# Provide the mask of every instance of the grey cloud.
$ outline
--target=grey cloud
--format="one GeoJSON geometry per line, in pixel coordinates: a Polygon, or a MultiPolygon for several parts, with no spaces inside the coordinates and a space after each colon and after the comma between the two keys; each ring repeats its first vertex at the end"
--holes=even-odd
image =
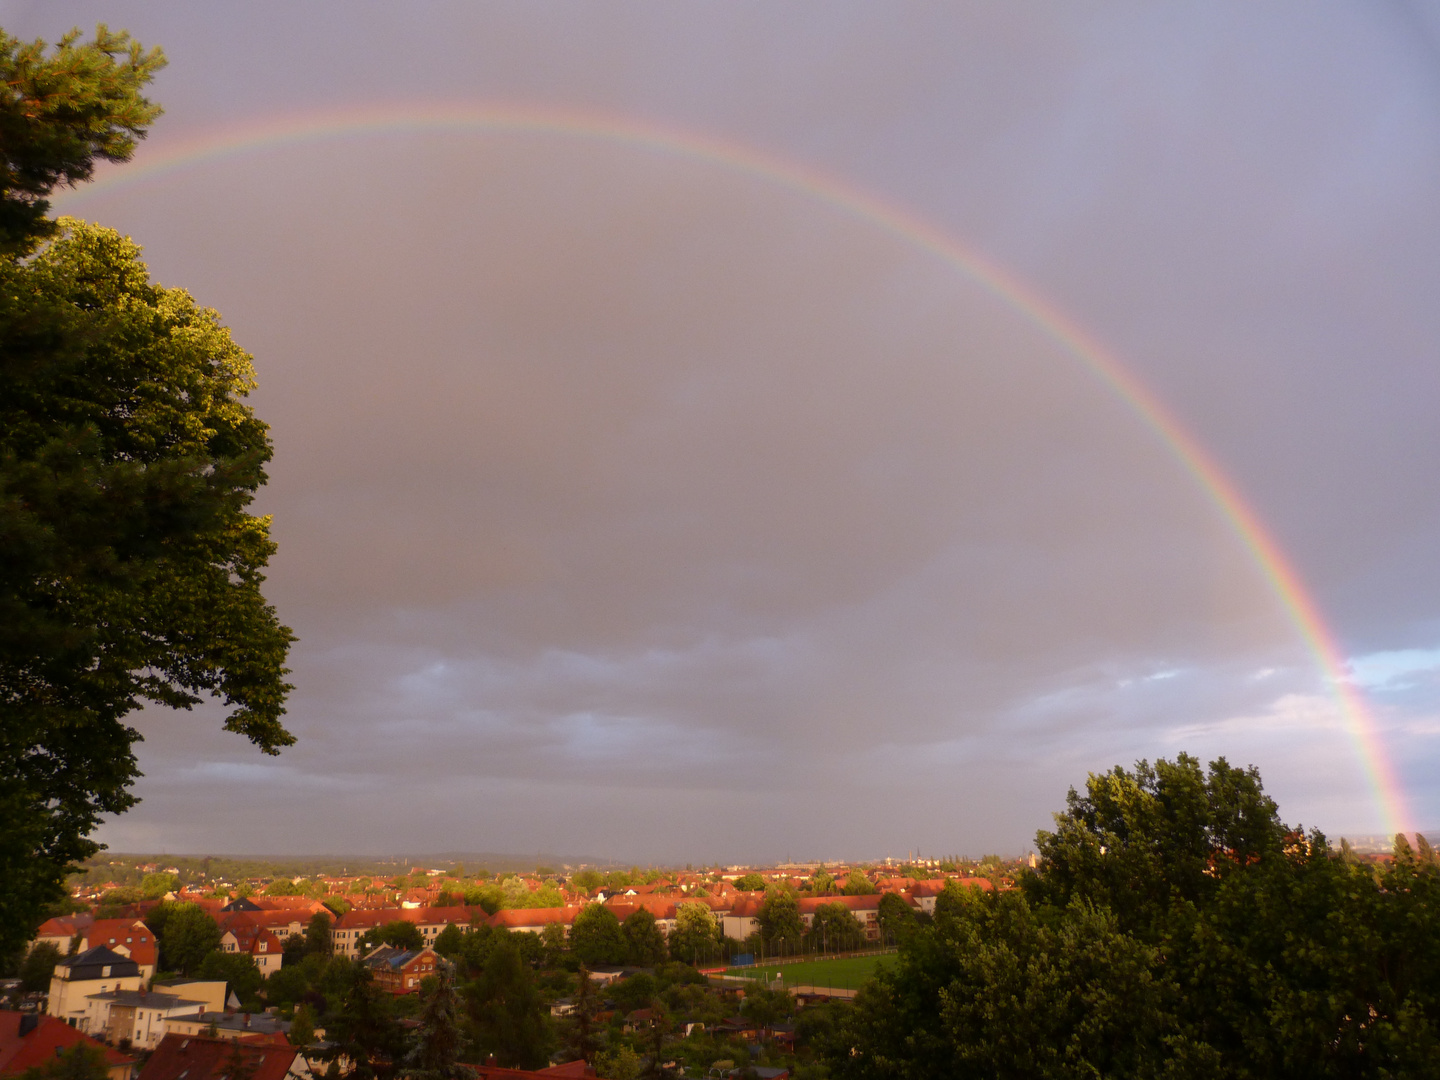
{"type": "MultiPolygon", "coordinates": [[[[411,133],[270,149],[70,203],[137,236],[157,274],[221,310],[261,372],[255,406],[273,426],[278,452],[261,507],[276,516],[271,598],[299,633],[291,718],[302,743],[277,761],[258,761],[203,719],[146,716],[144,806],[106,828],[113,842],[285,850],[405,847],[416,830],[442,847],[590,850],[619,857],[694,858],[1020,847],[1088,769],[1191,747],[1258,764],[1309,822],[1377,832],[1352,742],[1326,711],[1327,688],[1259,569],[1181,463],[1100,380],[1029,321],[928,252],[762,179],[648,149],[537,133],[464,137],[411,133]],[[617,835],[615,817],[649,824],[617,835]]],[[[534,100],[614,110],[746,141],[871,188],[962,236],[1108,343],[1168,402],[1252,498],[1354,653],[1436,646],[1435,347],[1440,210],[1433,73],[1393,23],[1366,11],[1206,6],[1068,13],[1001,6],[830,9],[819,23],[792,10],[439,6],[402,24],[382,8],[336,28],[335,48],[294,56],[339,9],[210,11],[158,4],[103,12],[176,56],[160,91],[181,134],[291,108],[410,98],[534,100]]],[[[1419,676],[1408,690],[1373,695],[1423,814],[1440,813],[1430,762],[1435,686],[1419,676]]]]}

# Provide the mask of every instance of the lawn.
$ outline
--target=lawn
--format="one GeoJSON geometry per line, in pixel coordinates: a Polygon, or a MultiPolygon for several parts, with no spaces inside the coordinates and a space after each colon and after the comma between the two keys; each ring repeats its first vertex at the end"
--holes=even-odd
{"type": "Polygon", "coordinates": [[[779,976],[788,987],[808,985],[836,988],[858,989],[883,962],[891,958],[884,955],[867,956],[817,960],[779,965],[758,965],[726,969],[725,975],[773,981],[779,976]]]}

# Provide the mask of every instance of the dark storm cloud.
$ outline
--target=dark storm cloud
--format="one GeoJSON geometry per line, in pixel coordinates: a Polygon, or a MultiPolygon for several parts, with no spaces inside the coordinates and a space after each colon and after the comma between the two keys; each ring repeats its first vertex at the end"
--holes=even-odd
{"type": "MultiPolygon", "coordinates": [[[[536,134],[446,137],[416,133],[269,150],[72,203],[140,239],[156,275],[217,307],[258,362],[257,410],[273,425],[278,454],[262,502],[280,543],[269,594],[298,633],[291,721],[302,742],[277,761],[261,760],[206,721],[146,714],[144,805],[106,828],[112,846],[264,850],[517,849],[687,860],[1020,847],[1088,769],[1190,749],[1260,765],[1289,818],[1363,832],[1381,827],[1343,718],[1257,567],[1175,456],[1077,359],[933,254],[766,181],[646,149],[536,134]]],[[[826,9],[446,7],[339,20],[340,9],[145,7],[104,16],[166,46],[176,61],[157,88],[180,134],[302,106],[431,97],[520,99],[606,107],[734,137],[860,181],[966,236],[1114,345],[1232,471],[1300,565],[1363,671],[1436,644],[1434,353],[1440,216],[1433,72],[1394,25],[1353,8],[1295,26],[1299,9],[1139,8],[1062,16],[1036,9],[826,9]]],[[[1365,678],[1426,821],[1436,813],[1434,663],[1413,659],[1402,689],[1365,678]]],[[[38,9],[16,30],[54,35],[38,9]]]]}

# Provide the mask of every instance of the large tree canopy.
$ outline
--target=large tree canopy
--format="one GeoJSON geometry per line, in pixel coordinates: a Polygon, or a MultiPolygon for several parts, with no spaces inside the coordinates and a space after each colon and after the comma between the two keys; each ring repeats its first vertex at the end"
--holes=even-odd
{"type": "Polygon", "coordinates": [[[1291,1078],[1440,1076],[1440,868],[1427,844],[1415,851],[1398,839],[1395,860],[1384,867],[1355,861],[1333,851],[1321,835],[1284,826],[1255,773],[1214,761],[1207,772],[1183,754],[1176,760],[1091,776],[1084,796],[1071,792],[1068,808],[1038,840],[1043,862],[1018,890],[992,892],[949,887],[937,901],[933,925],[916,925],[900,937],[900,954],[858,998],[854,1015],[828,1049],[836,1078],[1007,1077],[1142,1077],[1291,1078]]]}
{"type": "Polygon", "coordinates": [[[0,468],[0,821],[0,954],[27,939],[45,904],[57,896],[67,866],[97,849],[87,838],[101,816],[132,806],[137,732],[124,721],[147,702],[186,709],[213,695],[230,707],[225,724],[271,754],[294,741],[282,724],[289,633],[261,595],[262,570],[273,549],[266,519],[246,512],[272,453],[267,428],[242,401],[255,382],[250,357],[234,343],[215,312],[196,305],[188,293],[151,284],[137,245],[110,230],[67,219],[51,224],[42,217],[50,187],[87,178],[95,158],[122,160],[158,111],[137,92],[163,60],[102,27],[90,45],[69,34],[54,53],[0,35],[0,468]]]}

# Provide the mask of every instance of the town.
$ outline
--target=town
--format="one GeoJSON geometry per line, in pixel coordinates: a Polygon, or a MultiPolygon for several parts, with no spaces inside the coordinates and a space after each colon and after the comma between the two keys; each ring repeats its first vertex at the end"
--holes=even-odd
{"type": "Polygon", "coordinates": [[[565,867],[506,873],[455,863],[389,873],[246,876],[243,860],[224,868],[236,881],[210,877],[211,860],[165,860],[98,857],[74,879],[69,900],[39,927],[16,975],[4,984],[15,1010],[0,1013],[0,1077],[17,1076],[63,1051],[101,1054],[109,1080],[201,1080],[242,1071],[252,1080],[378,1075],[409,1050],[447,1042],[436,1025],[454,1027],[455,1065],[476,1078],[542,1076],[802,1077],[816,1074],[816,1045],[911,922],[928,921],[947,891],[1008,889],[1027,860],[955,859],[672,870],[565,867]]]}

